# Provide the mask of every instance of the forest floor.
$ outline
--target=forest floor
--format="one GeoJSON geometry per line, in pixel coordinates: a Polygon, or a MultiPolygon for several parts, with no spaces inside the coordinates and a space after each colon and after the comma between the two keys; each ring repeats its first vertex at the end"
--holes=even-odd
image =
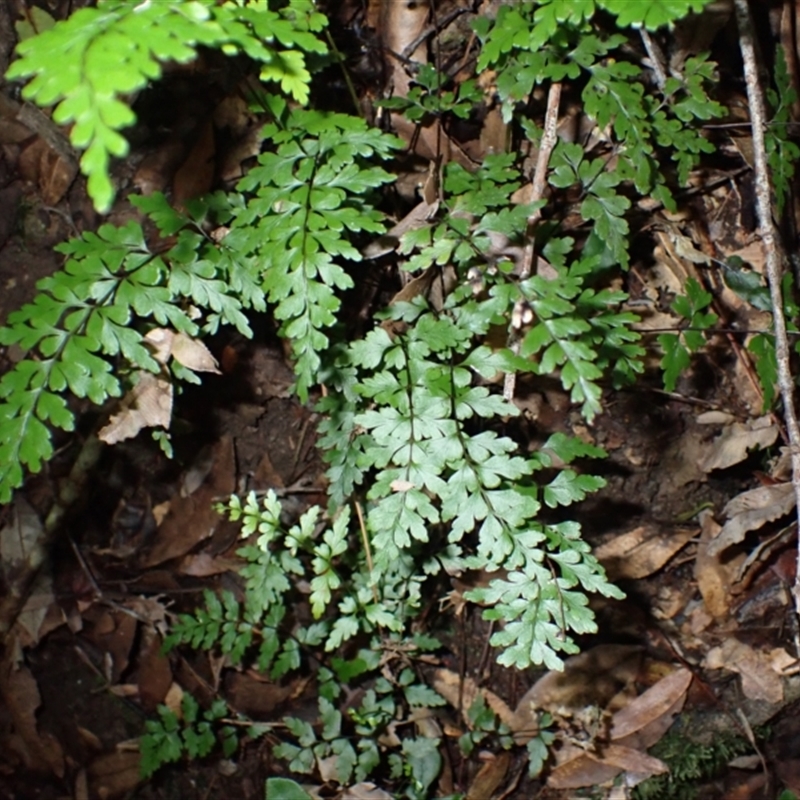
{"type": "MultiPolygon", "coordinates": [[[[761,391],[737,342],[721,333],[684,374],[674,392],[664,391],[655,355],[644,379],[631,389],[604,392],[602,413],[588,426],[557,381],[520,380],[516,400],[523,414],[511,423],[515,440],[532,452],[555,431],[574,435],[603,448],[610,456],[590,467],[606,479],[605,487],[569,509],[625,600],[592,600],[600,633],[580,640],[582,651],[561,677],[498,668],[488,641],[494,629],[459,597],[484,576],[466,576],[426,597],[421,625],[444,634],[448,647],[430,666],[485,690],[522,716],[534,686],[537,707],[551,711],[575,742],[594,724],[621,725],[623,708],[636,731],[648,729],[647,741],[624,745],[640,755],[643,773],[652,766],[643,754],[664,758],[702,799],[800,797],[800,679],[796,648],[800,634],[790,591],[796,577],[796,533],[783,488],[788,476],[779,419],[758,413],[761,391]],[[723,525],[752,510],[763,515],[721,554],[708,551],[723,525]],[[677,667],[690,671],[692,680],[650,704],[630,705],[677,667]]],[[[208,343],[223,373],[186,390],[177,402],[173,420],[175,459],[168,460],[155,443],[140,437],[104,450],[60,531],[16,628],[25,668],[12,668],[8,652],[0,676],[6,706],[0,712],[0,800],[117,797],[151,800],[263,798],[265,778],[282,773],[268,736],[245,749],[235,761],[217,757],[165,766],[148,782],[140,779],[137,739],[171,691],[190,691],[199,699],[223,695],[234,709],[262,722],[313,715],[317,700],[312,676],[274,684],[253,671],[232,669],[213,652],[162,653],[159,631],[167,614],[195,609],[204,590],[237,589],[239,527],[220,519],[211,504],[231,493],[276,489],[295,518],[309,505],[326,503],[325,466],[316,448],[317,413],[292,395],[292,365],[267,315],[254,319],[254,341],[223,332],[208,343]]],[[[61,266],[52,246],[99,223],[79,178],[61,190],[58,156],[0,107],[0,321],[33,296],[35,282],[61,266]]],[[[528,778],[522,750],[460,754],[455,742],[467,724],[455,707],[440,713],[445,764],[436,797],[461,792],[470,800],[629,796],[614,781],[613,760],[579,748],[559,766],[573,783],[568,789],[528,778]]],[[[741,165],[729,168],[724,181],[692,195],[692,228],[710,235],[719,251],[763,260],[752,217],[752,181],[741,165]]],[[[122,186],[167,188],[176,196],[197,191],[184,183],[197,177],[209,108],[178,86],[173,113],[191,121],[180,155],[134,146],[130,159],[116,167],[122,186]]],[[[649,253],[635,260],[626,285],[633,301],[650,299],[655,310],[643,324],[657,330],[671,322],[661,300],[681,287],[694,266],[685,257],[685,234],[661,219],[649,253]]],[[[29,479],[14,504],[0,511],[4,560],[12,539],[34,536],[80,451],[80,441],[66,435],[45,471],[29,479]]],[[[351,792],[304,782],[320,798],[379,800],[390,796],[378,787],[351,792]]],[[[741,301],[725,290],[717,300],[728,317],[742,310],[741,301]]],[[[357,319],[363,310],[365,293],[353,292],[343,312],[357,319]]],[[[85,405],[79,434],[84,437],[98,423],[98,411],[85,405]]],[[[135,210],[120,200],[110,219],[124,222],[135,210]]],[[[648,797],[685,797],[683,785],[648,797]]],[[[376,285],[395,269],[382,263],[376,285]]],[[[14,353],[3,351],[0,368],[13,362],[14,353]]],[[[216,152],[217,174],[226,153],[216,152]]],[[[393,295],[384,285],[376,297],[393,295]]]]}

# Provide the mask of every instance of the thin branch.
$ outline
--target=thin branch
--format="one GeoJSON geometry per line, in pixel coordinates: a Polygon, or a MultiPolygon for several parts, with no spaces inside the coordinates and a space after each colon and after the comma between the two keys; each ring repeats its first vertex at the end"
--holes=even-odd
{"type": "MultiPolygon", "coordinates": [[[[544,130],[532,183],[532,189],[530,202],[536,202],[542,199],[546,184],[546,177],[550,157],[557,142],[557,126],[562,86],[561,82],[554,82],[549,89],[545,119],[544,130]]],[[[532,270],[533,256],[533,243],[532,239],[533,229],[541,218],[541,207],[532,213],[528,220],[529,256],[526,252],[526,258],[523,268],[523,279],[529,276],[532,270]],[[527,273],[524,272],[527,267],[527,273]]]]}
{"type": "MultiPolygon", "coordinates": [[[[754,154],[755,186],[760,233],[765,249],[765,263],[774,320],[778,382],[783,402],[791,457],[794,489],[798,513],[800,513],[800,432],[794,404],[794,386],[790,366],[790,352],[785,320],[781,283],[783,260],[777,245],[777,236],[773,220],[771,200],[772,192],[766,152],[765,135],[767,120],[763,91],[759,83],[754,43],[752,34],[753,28],[747,0],[734,0],[751,119],[754,154]]],[[[800,616],[800,569],[793,590],[796,611],[800,616]]]]}
{"type": "MultiPolygon", "coordinates": [[[[553,82],[549,88],[543,134],[532,181],[530,202],[535,203],[542,199],[546,185],[546,179],[549,160],[557,141],[557,125],[562,86],[561,82],[553,82]]],[[[527,238],[519,278],[521,282],[531,275],[533,268],[534,254],[535,228],[541,218],[541,206],[532,212],[527,221],[527,238]]],[[[505,375],[503,396],[508,401],[513,400],[516,382],[516,372],[510,372],[505,375]]],[[[521,342],[516,341],[512,343],[512,350],[518,354],[521,342]]],[[[520,317],[521,313],[515,313],[512,318],[520,317]]]]}
{"type": "Polygon", "coordinates": [[[645,28],[640,28],[640,36],[647,52],[649,60],[658,88],[663,91],[665,87],[667,78],[663,64],[664,60],[658,44],[653,40],[649,33],[645,28]]]}
{"type": "Polygon", "coordinates": [[[354,85],[344,57],[338,48],[330,32],[330,29],[326,27],[324,33],[331,52],[340,67],[349,95],[354,107],[356,114],[362,118],[366,118],[365,110],[361,105],[354,85]]]}
{"type": "Polygon", "coordinates": [[[454,8],[440,20],[435,20],[434,23],[428,26],[414,39],[407,45],[399,55],[399,59],[405,64],[411,63],[411,54],[429,37],[444,30],[458,17],[462,14],[467,12],[468,8],[454,8]]]}

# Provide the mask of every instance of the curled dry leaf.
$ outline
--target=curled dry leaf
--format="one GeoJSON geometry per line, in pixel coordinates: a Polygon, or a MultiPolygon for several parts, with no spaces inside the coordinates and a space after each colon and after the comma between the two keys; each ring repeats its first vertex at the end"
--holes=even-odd
{"type": "Polygon", "coordinates": [[[406,71],[405,61],[397,56],[404,56],[412,61],[423,63],[427,62],[427,46],[424,40],[420,40],[413,52],[407,52],[425,29],[430,11],[429,1],[410,3],[405,0],[383,0],[380,5],[379,33],[388,58],[388,67],[391,72],[394,94],[403,97],[407,96],[411,81],[410,73],[406,71]]]}
{"type": "MultiPolygon", "coordinates": [[[[0,531],[0,584],[5,588],[0,600],[0,635],[6,634],[20,613],[20,601],[30,588],[31,582],[44,561],[48,550],[48,537],[39,516],[21,494],[15,498],[13,507],[7,516],[8,520],[0,531]]],[[[39,630],[42,619],[29,618],[24,626],[39,630]]]]}
{"type": "Polygon", "coordinates": [[[365,247],[362,253],[366,259],[376,259],[397,249],[403,236],[406,232],[418,229],[428,224],[436,215],[439,205],[439,201],[437,197],[433,202],[421,201],[404,217],[390,229],[365,247]]]}
{"type": "Polygon", "coordinates": [[[667,765],[659,759],[637,750],[614,744],[604,746],[602,759],[575,746],[570,746],[570,752],[576,752],[578,756],[554,768],[546,783],[549,787],[559,789],[580,788],[600,785],[612,779],[622,771],[637,777],[627,785],[633,785],[655,775],[663,774],[669,771],[667,765]]]}
{"type": "Polygon", "coordinates": [[[145,335],[144,339],[150,347],[153,353],[153,357],[161,364],[166,364],[169,359],[175,334],[175,332],[164,328],[154,328],[145,335]]]}
{"type": "Polygon", "coordinates": [[[169,658],[162,650],[163,641],[161,637],[153,627],[145,625],[141,629],[141,640],[139,645],[137,679],[139,698],[145,710],[151,713],[155,712],[157,707],[164,699],[172,684],[173,678],[169,658]]]}
{"type": "Polygon", "coordinates": [[[167,629],[166,616],[167,610],[164,604],[160,599],[160,596],[149,597],[139,596],[135,596],[128,598],[125,602],[125,607],[131,610],[139,619],[152,625],[162,636],[166,635],[167,629]]]}
{"type": "Polygon", "coordinates": [[[717,538],[709,544],[708,551],[710,555],[717,555],[732,545],[741,542],[749,531],[758,529],[767,523],[787,515],[795,506],[794,488],[790,482],[761,487],[745,492],[732,499],[725,507],[724,513],[728,520],[722,528],[717,538]]]}
{"type": "Polygon", "coordinates": [[[505,779],[511,764],[511,754],[507,752],[501,752],[485,762],[473,779],[467,792],[466,800],[484,800],[495,796],[495,793],[505,779]]]}
{"type": "Polygon", "coordinates": [[[183,366],[198,372],[210,372],[216,374],[220,374],[217,362],[206,346],[200,341],[192,338],[182,333],[177,333],[174,338],[172,348],[172,356],[183,366]]]}
{"type": "Polygon", "coordinates": [[[206,577],[227,572],[234,572],[242,566],[242,560],[237,558],[227,558],[223,556],[214,556],[209,553],[203,552],[198,554],[188,555],[183,558],[178,569],[181,574],[197,577],[206,577]]]}
{"type": "Polygon", "coordinates": [[[138,375],[138,381],[122,401],[124,408],[119,414],[112,415],[108,424],[99,431],[98,438],[109,445],[134,437],[145,427],[159,427],[168,428],[171,418],[173,399],[173,385],[168,379],[148,372],[140,371],[138,375]]]}
{"type": "Polygon", "coordinates": [[[235,490],[235,457],[232,437],[224,436],[213,447],[212,467],[202,485],[190,497],[173,496],[170,511],[158,528],[149,551],[143,558],[143,565],[154,566],[168,560],[184,556],[205,539],[211,536],[219,524],[233,524],[223,522],[213,507],[214,497],[231,495],[235,490]]]}
{"type": "Polygon", "coordinates": [[[678,669],[663,678],[624,708],[614,714],[610,733],[612,740],[630,746],[634,746],[634,737],[636,747],[650,747],[661,738],[671,724],[673,717],[681,711],[693,676],[688,669],[678,669]]]}
{"type": "Polygon", "coordinates": [[[698,249],[690,238],[673,229],[670,232],[675,252],[679,257],[695,264],[710,264],[710,257],[698,249]]]}
{"type": "MultiPolygon", "coordinates": [[[[743,422],[733,422],[726,425],[718,437],[707,447],[704,455],[699,462],[699,468],[707,473],[717,469],[724,469],[742,461],[747,457],[749,450],[769,447],[776,441],[778,434],[778,427],[769,415],[743,422]]],[[[702,424],[716,424],[719,420],[715,417],[700,415],[697,420],[702,424]]]]}
{"type": "Polygon", "coordinates": [[[208,372],[220,374],[216,360],[205,345],[200,341],[182,333],[178,333],[164,328],[154,328],[146,334],[144,338],[153,350],[154,359],[165,365],[171,356],[183,366],[198,372],[208,372]]]}
{"type": "Polygon", "coordinates": [[[28,594],[28,598],[18,616],[16,622],[15,630],[23,647],[33,647],[50,632],[66,622],[66,616],[60,605],[56,600],[53,588],[53,578],[51,572],[47,570],[41,570],[34,579],[28,594]]]}
{"type": "Polygon", "coordinates": [[[701,535],[694,566],[694,575],[706,609],[715,618],[726,616],[730,609],[731,591],[742,557],[722,563],[717,554],[711,551],[711,546],[721,529],[708,510],[701,512],[701,535]]]}

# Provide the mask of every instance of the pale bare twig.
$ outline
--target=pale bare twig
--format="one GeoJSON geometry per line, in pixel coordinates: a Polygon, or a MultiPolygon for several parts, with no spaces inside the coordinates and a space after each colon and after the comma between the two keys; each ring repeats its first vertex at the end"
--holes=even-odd
{"type": "MultiPolygon", "coordinates": [[[[785,320],[781,283],[783,260],[778,248],[775,226],[773,221],[771,200],[772,192],[766,152],[765,135],[767,117],[763,92],[759,83],[755,49],[752,33],[753,27],[747,0],[734,0],[751,119],[754,156],[755,188],[760,232],[765,252],[765,265],[769,287],[774,321],[778,382],[783,402],[791,457],[794,489],[798,512],[800,512],[800,434],[794,401],[794,385],[790,368],[790,352],[785,320]]],[[[800,616],[800,569],[793,590],[796,611],[800,616]]],[[[800,536],[797,544],[800,550],[800,536]]]]}
{"type": "Polygon", "coordinates": [[[645,28],[640,28],[640,36],[647,52],[649,60],[658,88],[663,91],[665,87],[667,78],[663,64],[663,56],[658,45],[652,38],[649,33],[645,28]]]}
{"type": "MultiPolygon", "coordinates": [[[[359,526],[362,536],[369,573],[372,579],[374,571],[374,565],[371,552],[370,540],[368,535],[362,510],[360,502],[356,500],[355,506],[359,522],[359,526]]],[[[375,582],[373,581],[371,585],[374,600],[378,604],[379,598],[375,582]]]]}
{"type": "MultiPolygon", "coordinates": [[[[533,178],[530,202],[536,202],[542,199],[546,184],[547,171],[550,157],[557,141],[557,126],[562,86],[560,82],[554,82],[549,89],[543,134],[533,178]]],[[[523,266],[523,278],[527,277],[532,272],[533,254],[533,244],[531,236],[534,232],[534,228],[541,218],[541,208],[537,208],[530,216],[527,224],[529,241],[523,266]]]]}
{"type": "MultiPolygon", "coordinates": [[[[549,160],[557,141],[557,124],[562,86],[560,82],[553,82],[550,87],[548,95],[543,134],[532,181],[530,202],[535,203],[543,198],[549,160]]],[[[533,270],[535,231],[536,226],[541,218],[541,207],[537,207],[527,219],[527,233],[526,242],[519,279],[524,280],[530,276],[533,270]]],[[[503,396],[508,401],[513,400],[516,383],[516,372],[510,372],[505,375],[503,396]]],[[[511,346],[515,353],[519,352],[520,341],[514,341],[511,346]]]]}

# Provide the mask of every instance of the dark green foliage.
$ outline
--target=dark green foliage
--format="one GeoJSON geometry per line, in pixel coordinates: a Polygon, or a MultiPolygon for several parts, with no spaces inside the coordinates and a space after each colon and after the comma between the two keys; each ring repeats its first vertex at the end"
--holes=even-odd
{"type": "MultiPolygon", "coordinates": [[[[647,84],[626,26],[660,27],[702,8],[706,0],[543,0],[501,4],[496,19],[477,18],[478,72],[494,71],[502,114],[530,138],[539,139],[531,91],[553,81],[579,81],[584,112],[602,133],[602,144],[561,142],[552,155],[548,180],[555,199],[574,195],[581,229],[567,237],[554,219],[539,225],[531,242],[530,219],[546,202],[516,206],[508,200],[528,179],[516,154],[491,155],[474,171],[446,163],[437,215],[400,238],[402,269],[423,274],[429,288],[382,312],[361,340],[343,338],[342,301],[364,245],[386,228],[375,204],[401,142],[351,116],[302,108],[275,94],[259,97],[267,116],[260,157],[233,192],[205,197],[179,213],[160,195],[133,199],[169,242],[168,249],[152,250],[136,221],[118,228],[108,225],[60,247],[68,258],[62,271],[39,284],[40,296],[8,319],[0,343],[17,345],[25,355],[0,381],[0,503],[52,455],[51,428],[74,428],[66,393],[103,405],[140,371],[169,375],[144,338],[155,325],[198,338],[229,324],[250,336],[247,310],[270,310],[292,348],[297,394],[304,403],[326,386],[317,402],[321,448],[328,464],[329,504],[308,510],[294,526],[282,525],[278,496],[232,498],[224,509],[243,524],[243,594],[205,592],[203,606],[174,620],[166,645],[218,650],[235,665],[254,666],[276,681],[316,664],[319,719],[234,725],[222,700],[204,711],[187,695],[180,715],[162,708],[141,742],[145,773],[182,757],[203,757],[219,744],[228,756],[238,746],[241,729],[252,739],[269,731],[282,739],[275,751],[296,774],[311,774],[325,759],[335,759],[339,784],[389,774],[396,796],[416,800],[429,797],[441,767],[440,740],[406,732],[387,748],[378,739],[413,710],[444,702],[417,674],[414,660],[440,643],[414,630],[427,589],[440,577],[469,569],[486,570],[494,579],[466,594],[497,624],[492,639],[503,665],[560,667],[564,656],[577,651],[574,636],[596,630],[588,595],[619,596],[573,522],[545,523],[542,510],[570,506],[603,483],[575,466],[578,459],[603,458],[603,450],[559,433],[531,453],[506,433],[505,422],[520,412],[499,390],[505,373],[557,378],[588,422],[602,411],[602,386],[629,383],[643,368],[643,347],[624,291],[605,287],[630,264],[630,211],[643,196],[672,207],[672,193],[711,146],[699,126],[723,111],[707,94],[715,66],[703,57],[691,58],[657,90],[647,84]],[[339,702],[346,689],[361,698],[344,713],[339,702]]],[[[40,105],[56,105],[55,120],[70,124],[96,206],[106,210],[114,197],[107,163],[129,147],[119,131],[133,122],[130,95],[160,76],[163,61],[189,61],[201,45],[259,61],[261,77],[301,104],[310,96],[306,55],[327,52],[317,35],[327,22],[308,0],[274,4],[210,0],[140,3],[106,0],[22,43],[9,76],[32,78],[23,91],[40,105]]],[[[431,66],[422,67],[408,96],[383,103],[411,120],[469,118],[483,98],[471,80],[455,89],[431,66]]],[[[660,338],[668,389],[705,341],[711,296],[692,280],[672,306],[686,327],[660,338]]],[[[505,748],[513,743],[488,709],[475,707],[464,752],[490,737],[505,748]]],[[[528,747],[531,775],[540,773],[553,738],[545,722],[528,747]]],[[[763,286],[732,267],[727,279],[750,302],[764,304],[763,286]]],[[[784,73],[776,74],[775,121],[782,123],[792,100],[784,73]]],[[[764,382],[774,373],[767,335],[751,343],[764,382]]],[[[798,154],[777,132],[770,150],[778,160],[798,154]]],[[[269,792],[303,792],[296,784],[272,780],[269,792]]],[[[171,362],[172,378],[197,379],[186,367],[171,362]]],[[[792,175],[785,166],[778,191],[792,175]]]]}
{"type": "Polygon", "coordinates": [[[237,187],[243,194],[236,203],[227,244],[241,259],[245,258],[262,277],[262,289],[273,306],[276,318],[282,321],[281,333],[293,343],[298,396],[307,401],[309,388],[316,383],[321,364],[320,355],[330,345],[325,329],[334,324],[340,301],[336,292],[352,287],[352,281],[340,261],[357,261],[362,258],[348,237],[363,232],[374,234],[384,231],[381,215],[369,204],[370,191],[393,179],[384,169],[368,164],[371,158],[387,159],[400,143],[352,116],[301,110],[288,111],[285,101],[273,97],[270,103],[276,121],[264,129],[264,136],[276,144],[276,151],[262,154],[256,167],[249,171],[237,187]]]}
{"type": "Polygon", "coordinates": [[[672,309],[686,321],[686,327],[680,334],[661,334],[658,338],[664,352],[662,367],[664,371],[664,385],[668,392],[674,390],[679,375],[690,365],[690,355],[698,350],[705,344],[706,338],[704,332],[717,322],[717,315],[705,311],[712,301],[712,295],[703,289],[695,279],[689,279],[685,286],[687,294],[676,297],[672,304],[672,309]]]}
{"type": "Polygon", "coordinates": [[[223,700],[216,700],[210,708],[202,713],[197,701],[189,694],[185,694],[182,701],[180,717],[165,706],[159,707],[159,719],[146,722],[146,735],[141,738],[141,770],[143,777],[149,777],[163,764],[179,760],[184,754],[193,759],[205,757],[219,744],[225,757],[230,757],[239,745],[236,730],[233,726],[220,723],[229,710],[223,700]]]}
{"type": "Polygon", "coordinates": [[[783,49],[779,46],[776,50],[775,79],[776,89],[769,89],[766,94],[773,109],[773,114],[769,127],[765,133],[765,141],[776,198],[776,207],[778,215],[782,214],[795,171],[795,165],[800,155],[800,148],[792,138],[792,115],[791,108],[798,96],[792,85],[786,64],[783,49]]]}

